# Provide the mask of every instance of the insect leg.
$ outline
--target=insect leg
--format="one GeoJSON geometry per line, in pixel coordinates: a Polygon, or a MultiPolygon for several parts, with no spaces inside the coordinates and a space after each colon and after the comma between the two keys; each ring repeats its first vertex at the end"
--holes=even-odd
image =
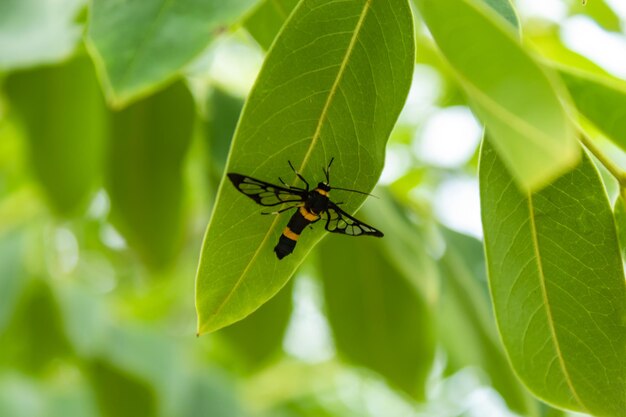
{"type": "Polygon", "coordinates": [[[306,191],[310,190],[309,189],[309,185],[305,178],[295,169],[291,162],[291,161],[288,160],[288,163],[291,168],[300,180],[304,182],[306,185],[306,191]]]}
{"type": "Polygon", "coordinates": [[[294,208],[294,206],[289,206],[291,207],[288,207],[281,209],[277,211],[271,212],[261,212],[261,214],[266,215],[276,215],[294,208]]]}
{"type": "Polygon", "coordinates": [[[288,184],[280,177],[278,177],[278,178],[282,185],[289,189],[292,189],[302,191],[307,191],[303,189],[298,187],[292,186],[288,184]]]}

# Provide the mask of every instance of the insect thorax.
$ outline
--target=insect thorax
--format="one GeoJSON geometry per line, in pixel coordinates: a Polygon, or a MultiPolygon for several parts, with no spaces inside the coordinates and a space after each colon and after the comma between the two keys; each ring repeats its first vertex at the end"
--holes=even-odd
{"type": "Polygon", "coordinates": [[[323,212],[327,210],[328,208],[329,199],[327,195],[324,195],[319,192],[318,189],[316,189],[309,192],[307,200],[305,204],[306,208],[311,211],[318,214],[323,212]]]}

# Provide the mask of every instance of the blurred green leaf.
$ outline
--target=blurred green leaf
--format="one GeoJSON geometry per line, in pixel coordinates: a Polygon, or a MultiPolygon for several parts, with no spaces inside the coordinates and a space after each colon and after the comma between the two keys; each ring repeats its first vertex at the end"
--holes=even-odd
{"type": "Polygon", "coordinates": [[[626,98],[626,83],[610,78],[594,76],[580,72],[563,70],[559,73],[565,82],[574,101],[580,113],[604,133],[607,137],[624,150],[626,150],[626,98]]]}
{"type": "Polygon", "coordinates": [[[65,369],[68,373],[77,372],[68,378],[62,375],[52,381],[48,381],[44,389],[46,403],[42,417],[101,417],[94,401],[93,394],[89,386],[88,381],[84,379],[84,375],[78,373],[76,368],[69,367],[69,369],[65,369]]]}
{"type": "Polygon", "coordinates": [[[529,55],[520,44],[513,27],[507,27],[494,11],[484,5],[467,0],[416,0],[421,13],[441,51],[453,68],[475,111],[485,124],[498,151],[513,174],[517,183],[530,190],[540,188],[573,166],[579,157],[579,150],[572,125],[559,97],[560,87],[529,55]]]}
{"type": "Polygon", "coordinates": [[[489,143],[485,141],[482,150],[480,172],[481,202],[488,270],[498,326],[508,355],[517,374],[533,393],[548,402],[564,408],[605,416],[622,416],[626,406],[626,329],[624,324],[626,288],[613,217],[598,173],[586,155],[577,167],[540,192],[531,194],[518,191],[510,174],[489,143]]]}
{"type": "Polygon", "coordinates": [[[623,196],[617,197],[614,207],[614,215],[616,226],[617,233],[623,259],[626,259],[626,203],[623,196]]]}
{"type": "Polygon", "coordinates": [[[59,300],[59,305],[65,332],[77,353],[83,358],[92,357],[99,353],[105,344],[108,330],[108,324],[102,301],[96,292],[87,290],[77,285],[64,282],[54,287],[54,291],[59,300]]]}
{"type": "Polygon", "coordinates": [[[228,327],[221,330],[220,334],[228,341],[230,346],[241,355],[239,361],[243,363],[244,367],[253,370],[263,365],[281,351],[283,338],[289,322],[293,305],[292,299],[293,281],[289,281],[279,292],[279,293],[246,318],[228,327]]]}
{"type": "Polygon", "coordinates": [[[5,70],[29,67],[41,64],[58,62],[68,57],[73,51],[80,39],[82,28],[73,21],[80,10],[86,2],[85,0],[3,0],[0,4],[0,70],[5,70]]]}
{"type": "Polygon", "coordinates": [[[485,266],[482,243],[474,238],[456,233],[450,230],[445,230],[444,234],[447,246],[446,251],[440,260],[441,273],[443,280],[442,298],[437,316],[440,329],[439,333],[448,357],[448,365],[452,372],[468,366],[477,366],[487,374],[493,387],[500,393],[511,410],[526,416],[536,416],[538,411],[536,404],[520,384],[503,352],[490,309],[490,302],[488,298],[485,266]]]}
{"type": "Polygon", "coordinates": [[[111,200],[111,218],[130,244],[150,267],[159,268],[166,266],[175,258],[180,248],[182,236],[183,162],[191,141],[195,115],[194,102],[185,85],[180,81],[157,94],[132,105],[126,109],[113,115],[108,160],[107,187],[111,200]]]}
{"type": "Polygon", "coordinates": [[[0,364],[5,367],[18,368],[28,372],[36,373],[45,371],[55,361],[72,355],[73,350],[63,328],[62,319],[56,299],[49,286],[46,282],[40,279],[35,279],[30,281],[19,302],[9,324],[0,335],[0,364]]]}
{"type": "Polygon", "coordinates": [[[0,377],[0,415],[10,417],[48,417],[43,415],[43,411],[45,407],[44,399],[40,391],[35,383],[21,375],[11,373],[5,374],[0,377]]]}
{"type": "Polygon", "coordinates": [[[0,335],[9,321],[15,308],[26,279],[26,272],[23,267],[22,262],[22,234],[18,232],[9,232],[0,236],[0,335]]]}
{"type": "Polygon", "coordinates": [[[605,76],[608,72],[588,58],[573,51],[567,48],[563,43],[559,26],[537,26],[525,31],[524,38],[539,52],[541,56],[561,65],[571,68],[576,68],[586,72],[605,76]]]}
{"type": "MultiPolygon", "coordinates": [[[[305,0],[298,7],[269,54],[244,110],[234,141],[227,170],[273,181],[281,174],[288,181],[295,181],[286,164],[289,159],[311,181],[321,177],[321,168],[327,165],[331,157],[337,157],[333,170],[333,183],[366,191],[373,187],[382,169],[386,141],[402,107],[409,89],[414,61],[414,49],[411,13],[406,0],[369,0],[363,3],[332,0],[319,1],[305,0]]],[[[261,208],[226,182],[221,188],[203,246],[197,278],[196,297],[199,333],[210,332],[244,318],[274,295],[285,284],[306,255],[325,233],[321,227],[304,234],[294,254],[279,262],[271,250],[287,221],[286,216],[260,216],[261,208]]],[[[347,211],[354,212],[365,198],[354,193],[345,200],[347,211]]]]}
{"type": "Polygon", "coordinates": [[[333,417],[348,416],[351,411],[347,405],[341,404],[337,407],[333,407],[333,410],[329,410],[327,406],[320,399],[310,395],[288,401],[275,408],[270,415],[273,417],[333,417]]]}
{"type": "Polygon", "coordinates": [[[250,14],[244,19],[243,24],[247,30],[263,49],[268,50],[272,44],[276,36],[300,0],[261,0],[250,14]]]}
{"type": "Polygon", "coordinates": [[[146,382],[106,361],[98,359],[89,363],[88,373],[95,395],[103,417],[150,417],[158,415],[157,406],[157,399],[154,391],[148,386],[146,382]]]}
{"type": "Polygon", "coordinates": [[[101,173],[101,163],[102,145],[106,128],[106,116],[104,104],[93,68],[86,56],[80,56],[62,65],[51,67],[44,67],[13,74],[5,81],[5,87],[10,103],[20,118],[30,150],[30,157],[35,175],[42,187],[53,209],[60,215],[69,215],[85,205],[101,173]]]}
{"type": "MultiPolygon", "coordinates": [[[[165,335],[156,329],[140,324],[127,324],[126,326],[114,328],[108,333],[105,346],[103,348],[103,356],[111,363],[149,382],[162,394],[173,391],[171,384],[175,382],[181,371],[178,367],[179,356],[175,344],[165,335]]],[[[189,340],[193,340],[191,334],[189,340]]]]}
{"type": "MultiPolygon", "coordinates": [[[[177,406],[177,402],[184,393],[186,381],[184,369],[184,351],[181,351],[171,338],[164,334],[162,330],[143,324],[127,324],[123,327],[115,327],[110,329],[101,350],[99,359],[110,367],[118,370],[133,381],[137,388],[150,394],[142,394],[146,400],[141,407],[151,410],[152,406],[148,398],[158,398],[157,407],[161,412],[165,411],[172,412],[177,406]]],[[[193,337],[190,333],[187,342],[193,341],[193,337]]]]}
{"type": "MultiPolygon", "coordinates": [[[[402,272],[404,277],[412,283],[429,305],[435,305],[439,297],[440,287],[440,279],[436,263],[428,251],[429,247],[425,231],[409,218],[406,207],[399,205],[392,195],[383,188],[377,188],[375,192],[378,198],[368,200],[361,212],[364,219],[370,224],[374,225],[387,235],[382,244],[387,248],[387,255],[397,270],[402,272]]],[[[335,191],[336,195],[342,191],[335,191]]]]}
{"type": "Polygon", "coordinates": [[[516,11],[513,6],[511,0],[481,0],[486,4],[496,11],[502,17],[516,28],[520,26],[519,20],[516,11]]]}
{"type": "Polygon", "coordinates": [[[621,32],[621,22],[619,17],[611,7],[603,0],[595,0],[591,1],[575,1],[571,3],[570,14],[580,14],[586,17],[590,17],[605,29],[614,32],[621,32]]]}
{"type": "Polygon", "coordinates": [[[323,279],[327,316],[332,329],[337,349],[350,361],[374,370],[384,376],[391,384],[417,399],[423,400],[425,396],[425,384],[433,363],[436,344],[432,313],[422,294],[403,275],[401,271],[386,258],[382,242],[369,237],[351,238],[340,236],[332,236],[320,246],[320,272],[323,279]]]}
{"type": "Polygon", "coordinates": [[[204,125],[205,133],[207,155],[209,160],[210,176],[217,185],[223,176],[232,140],[244,103],[243,99],[235,96],[220,88],[215,88],[208,94],[206,102],[206,121],[204,125]]]}
{"type": "Polygon", "coordinates": [[[103,85],[109,101],[116,106],[124,106],[130,101],[147,94],[177,76],[182,68],[201,52],[224,27],[228,25],[252,4],[252,0],[232,0],[225,2],[218,0],[146,0],[133,2],[102,0],[94,0],[91,7],[88,41],[92,55],[98,67],[103,85]]]}
{"type": "Polygon", "coordinates": [[[215,372],[208,369],[202,369],[190,378],[184,390],[183,397],[180,404],[181,406],[176,416],[185,417],[196,417],[200,416],[213,417],[239,417],[248,415],[241,408],[235,396],[235,392],[230,384],[220,378],[216,378],[215,372]]]}

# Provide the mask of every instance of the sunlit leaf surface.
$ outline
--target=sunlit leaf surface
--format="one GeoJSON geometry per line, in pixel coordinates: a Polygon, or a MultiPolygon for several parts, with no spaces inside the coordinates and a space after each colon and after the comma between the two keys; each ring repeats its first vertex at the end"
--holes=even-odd
{"type": "Polygon", "coordinates": [[[595,167],[586,155],[577,167],[540,192],[531,194],[518,191],[512,177],[490,144],[485,140],[481,157],[480,176],[482,215],[490,284],[498,326],[509,357],[517,374],[534,394],[555,405],[596,415],[621,416],[626,408],[626,329],[624,325],[626,286],[612,214],[606,194],[595,167]]]}
{"type": "Polygon", "coordinates": [[[571,123],[559,98],[560,88],[521,46],[512,27],[508,27],[494,11],[485,5],[466,0],[417,0],[419,9],[440,50],[454,69],[459,82],[466,92],[474,109],[486,126],[495,147],[519,184],[528,189],[538,189],[545,185],[572,166],[577,160],[579,153],[571,123]]]}
{"type": "MultiPolygon", "coordinates": [[[[295,180],[287,164],[288,159],[314,184],[323,178],[321,171],[332,157],[336,158],[330,180],[337,186],[368,191],[373,187],[382,169],[385,143],[408,93],[414,59],[411,12],[405,0],[370,0],[359,2],[305,0],[300,3],[269,54],[244,109],[232,147],[227,170],[271,181],[282,175],[288,183],[295,180]]],[[[294,253],[279,262],[272,250],[287,221],[287,216],[260,216],[262,209],[228,183],[223,182],[204,242],[197,278],[196,298],[199,334],[212,331],[245,317],[274,295],[288,280],[307,253],[325,232],[320,226],[303,234],[294,253]]],[[[336,192],[347,211],[354,212],[364,200],[362,195],[336,192]]]]}

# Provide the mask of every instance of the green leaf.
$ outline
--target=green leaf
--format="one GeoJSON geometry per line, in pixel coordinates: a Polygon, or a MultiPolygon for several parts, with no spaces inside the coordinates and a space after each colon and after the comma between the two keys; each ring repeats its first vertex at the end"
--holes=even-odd
{"type": "Polygon", "coordinates": [[[440,280],[437,265],[428,251],[429,243],[426,234],[426,227],[417,225],[408,217],[406,208],[398,203],[390,192],[383,188],[378,187],[375,191],[378,199],[369,199],[360,214],[368,224],[372,224],[385,233],[384,245],[387,249],[387,254],[397,270],[402,272],[411,282],[429,304],[434,305],[439,298],[440,280]]]}
{"type": "Polygon", "coordinates": [[[588,58],[573,51],[567,48],[563,43],[559,26],[548,27],[541,31],[531,32],[525,35],[525,38],[543,58],[570,68],[574,68],[603,76],[608,76],[608,72],[588,58]]]}
{"type": "Polygon", "coordinates": [[[10,417],[101,417],[93,403],[93,396],[88,386],[76,368],[61,365],[59,373],[54,372],[39,379],[29,378],[22,374],[5,370],[0,377],[0,415],[10,417]],[[72,372],[73,378],[61,378],[59,374],[68,375],[68,371],[72,372]]]}
{"type": "Polygon", "coordinates": [[[22,264],[22,234],[19,232],[10,232],[0,237],[0,334],[2,333],[6,325],[9,321],[19,298],[19,295],[22,290],[24,282],[26,278],[24,268],[22,264]]]}
{"type": "Polygon", "coordinates": [[[111,200],[112,220],[129,243],[149,266],[159,268],[166,266],[177,255],[182,239],[182,201],[183,197],[182,166],[191,141],[195,115],[194,102],[185,85],[180,82],[157,94],[113,115],[108,160],[107,187],[111,200]]]}
{"type": "MultiPolygon", "coordinates": [[[[99,413],[93,398],[93,394],[86,379],[81,373],[80,378],[76,378],[71,381],[59,381],[52,387],[47,386],[43,383],[43,389],[46,400],[44,417],[102,417],[99,413]]],[[[32,415],[29,417],[36,417],[32,415]]]]}
{"type": "Polygon", "coordinates": [[[606,77],[600,77],[575,71],[562,70],[560,74],[566,85],[580,113],[604,133],[607,137],[624,150],[626,150],[626,111],[626,83],[606,77]]]}
{"type": "Polygon", "coordinates": [[[263,49],[268,50],[280,30],[300,0],[262,0],[245,19],[243,23],[247,30],[263,49]]]}
{"type": "Polygon", "coordinates": [[[576,1],[571,4],[570,13],[573,14],[580,14],[593,19],[601,26],[607,30],[615,32],[621,32],[621,22],[619,17],[611,7],[607,3],[605,0],[596,0],[592,1],[576,1]]]}
{"type": "Polygon", "coordinates": [[[561,92],[560,86],[528,54],[521,45],[513,28],[505,23],[495,11],[481,3],[464,0],[416,0],[422,15],[440,50],[455,71],[458,81],[465,90],[474,110],[485,124],[496,149],[512,172],[517,183],[530,190],[539,189],[574,165],[580,154],[573,128],[559,96],[561,92]]]}
{"type": "MultiPolygon", "coordinates": [[[[185,356],[176,347],[171,338],[167,337],[163,331],[136,324],[127,324],[123,327],[113,327],[108,329],[107,336],[101,346],[101,351],[96,360],[105,367],[106,376],[110,373],[119,373],[113,377],[122,379],[122,383],[131,385],[131,389],[136,389],[140,397],[137,404],[147,411],[143,413],[139,412],[132,415],[150,415],[154,406],[153,399],[157,402],[158,408],[168,410],[174,406],[182,392],[185,380],[183,371],[184,365],[180,360],[185,356]]],[[[115,380],[102,387],[109,396],[126,396],[121,389],[115,387],[115,380]]],[[[134,404],[123,405],[134,410],[134,404]]]]}
{"type": "Polygon", "coordinates": [[[520,27],[519,19],[511,1],[512,0],[482,0],[486,4],[497,12],[501,16],[510,23],[516,28],[520,27]]]}
{"type": "Polygon", "coordinates": [[[611,209],[598,173],[586,155],[578,166],[535,195],[521,192],[516,188],[511,175],[488,141],[483,143],[480,168],[481,203],[487,261],[493,302],[500,333],[509,358],[517,374],[532,392],[547,402],[564,408],[605,416],[623,416],[626,409],[626,328],[623,321],[626,316],[626,284],[611,209]]]}
{"type": "MultiPolygon", "coordinates": [[[[331,181],[334,185],[367,191],[372,189],[382,169],[385,143],[407,96],[414,64],[414,48],[411,12],[406,0],[367,0],[358,2],[303,0],[294,12],[269,53],[241,117],[232,147],[227,170],[275,182],[279,176],[295,184],[295,177],[286,164],[289,159],[312,182],[322,178],[321,169],[335,156],[331,181]]],[[[270,298],[284,285],[311,249],[325,233],[321,225],[303,234],[294,253],[279,262],[272,250],[287,221],[287,216],[261,216],[262,209],[228,183],[223,182],[204,242],[197,278],[196,295],[199,334],[210,332],[244,318],[270,298]]],[[[337,193],[345,203],[344,209],[353,214],[365,198],[360,194],[337,193]]]]}
{"type": "Polygon", "coordinates": [[[216,88],[208,94],[206,101],[206,108],[207,118],[204,128],[207,155],[209,162],[210,178],[218,184],[224,173],[225,167],[233,136],[244,104],[243,99],[232,95],[220,88],[216,88]]]}
{"type": "MultiPolygon", "coordinates": [[[[64,327],[64,331],[78,355],[82,357],[92,357],[99,353],[107,340],[109,329],[109,325],[103,300],[97,297],[97,293],[82,286],[65,282],[57,282],[53,289],[59,300],[59,306],[64,327]]],[[[93,270],[81,271],[81,275],[97,279],[93,270]]]]}
{"type": "Polygon", "coordinates": [[[454,371],[469,366],[479,366],[487,375],[492,385],[502,396],[510,409],[522,415],[537,415],[537,406],[517,379],[501,347],[494,323],[487,291],[487,284],[482,242],[449,230],[443,230],[446,241],[446,250],[440,261],[441,274],[443,279],[443,286],[440,310],[437,314],[440,338],[445,348],[448,359],[448,366],[454,371]]]}
{"type": "Polygon", "coordinates": [[[62,318],[55,295],[53,294],[49,285],[44,280],[34,279],[25,290],[18,304],[9,324],[0,335],[0,366],[16,368],[32,373],[42,373],[58,360],[73,355],[73,350],[63,328],[62,318]]]}
{"type": "Polygon", "coordinates": [[[33,380],[16,373],[3,372],[3,374],[0,378],[0,415],[14,417],[44,417],[42,411],[45,407],[43,396],[33,380]]]}
{"type": "Polygon", "coordinates": [[[188,380],[184,389],[178,410],[175,416],[186,417],[210,416],[221,417],[238,417],[246,415],[239,404],[232,383],[219,375],[212,369],[207,369],[201,368],[193,375],[188,380]]]}
{"type": "Polygon", "coordinates": [[[623,259],[626,259],[626,203],[623,196],[617,197],[614,207],[614,214],[617,232],[622,255],[623,259]]]}
{"type": "Polygon", "coordinates": [[[201,52],[224,26],[229,24],[251,4],[253,0],[230,0],[226,2],[219,0],[160,0],[124,1],[94,0],[91,7],[88,41],[92,55],[97,64],[108,99],[114,106],[122,106],[139,97],[145,95],[177,76],[182,68],[201,52]]]}
{"type": "Polygon", "coordinates": [[[281,351],[283,338],[289,323],[293,306],[292,297],[293,281],[291,281],[280,290],[278,294],[245,319],[221,330],[219,334],[226,339],[233,350],[240,354],[239,362],[243,364],[246,369],[253,370],[264,365],[281,351]]]}
{"type": "Polygon", "coordinates": [[[423,295],[398,268],[387,259],[382,241],[369,237],[330,236],[320,247],[320,273],[323,280],[327,316],[332,329],[337,350],[347,359],[359,365],[365,366],[383,375],[390,383],[418,400],[424,400],[426,380],[434,361],[435,341],[432,313],[423,295]]]}
{"type": "Polygon", "coordinates": [[[104,417],[129,417],[144,416],[148,417],[157,416],[157,399],[154,391],[142,380],[122,369],[104,360],[96,359],[89,364],[87,371],[99,407],[104,417]]]}
{"type": "Polygon", "coordinates": [[[65,64],[53,67],[46,67],[13,74],[7,79],[5,88],[11,105],[21,120],[24,132],[29,145],[30,157],[34,173],[54,211],[65,216],[73,214],[79,209],[84,207],[101,173],[101,158],[104,136],[106,129],[106,114],[104,104],[93,68],[86,56],[80,56],[65,64]]]}
{"type": "Polygon", "coordinates": [[[0,70],[6,70],[29,67],[42,64],[55,63],[67,58],[73,51],[80,39],[82,28],[74,22],[76,15],[86,2],[82,0],[3,0],[0,4],[0,70]]]}

